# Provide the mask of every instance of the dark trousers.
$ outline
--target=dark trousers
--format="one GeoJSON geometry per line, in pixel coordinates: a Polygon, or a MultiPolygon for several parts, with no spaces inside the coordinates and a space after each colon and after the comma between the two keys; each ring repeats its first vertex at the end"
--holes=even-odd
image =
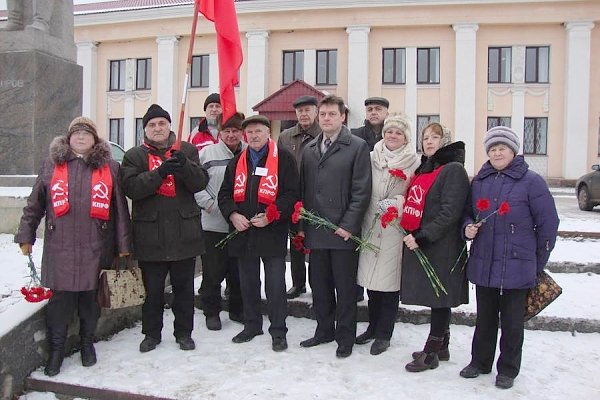
{"type": "MultiPolygon", "coordinates": [[[[269,334],[273,337],[285,337],[287,332],[285,320],[287,316],[287,302],[285,280],[285,257],[266,257],[262,259],[264,267],[265,291],[267,299],[267,310],[270,322],[269,334]]],[[[243,302],[244,318],[244,329],[251,332],[262,332],[261,294],[260,263],[261,258],[238,258],[240,283],[243,302]]]]}
{"type": "Polygon", "coordinates": [[[78,292],[66,291],[53,291],[53,295],[48,302],[46,309],[46,322],[49,330],[66,334],[68,325],[76,310],[80,321],[80,335],[84,336],[87,334],[91,335],[95,332],[100,314],[100,308],[97,303],[96,298],[96,290],[78,292]]]}
{"type": "Polygon", "coordinates": [[[386,340],[390,340],[392,336],[396,320],[399,303],[399,291],[393,292],[386,292],[367,290],[368,296],[368,303],[369,325],[368,329],[373,335],[375,339],[386,340]]]}
{"type": "Polygon", "coordinates": [[[305,254],[296,250],[290,243],[290,259],[291,269],[292,285],[298,288],[306,287],[306,273],[305,254]]]}
{"type": "Polygon", "coordinates": [[[503,289],[502,296],[498,288],[476,286],[477,312],[476,326],[472,344],[472,362],[484,371],[491,371],[494,359],[499,323],[501,327],[500,354],[497,364],[498,373],[514,378],[519,374],[522,354],[522,347],[524,339],[524,312],[527,289],[503,289]]]}
{"type": "Polygon", "coordinates": [[[174,323],[174,334],[176,338],[190,336],[193,329],[194,305],[194,278],[195,258],[183,259],[185,260],[151,262],[143,261],[139,262],[146,291],[146,299],[142,307],[142,333],[160,340],[163,324],[165,277],[169,274],[173,292],[172,310],[175,318],[174,323]]]}
{"type": "Polygon", "coordinates": [[[356,282],[359,253],[352,250],[311,250],[311,264],[309,270],[313,299],[313,308],[317,322],[315,337],[328,340],[335,338],[338,344],[352,347],[355,342],[357,318],[356,293],[356,282]]]}
{"type": "Polygon", "coordinates": [[[451,316],[451,308],[431,308],[431,316],[430,335],[440,338],[443,338],[446,333],[449,329],[451,316]]]}
{"type": "Polygon", "coordinates": [[[221,249],[214,247],[218,242],[226,237],[227,233],[204,231],[206,252],[202,257],[202,269],[201,298],[205,316],[217,316],[221,310],[221,284],[224,279],[228,277],[227,284],[230,290],[229,299],[229,312],[241,316],[243,312],[237,258],[228,256],[227,247],[221,249]]]}

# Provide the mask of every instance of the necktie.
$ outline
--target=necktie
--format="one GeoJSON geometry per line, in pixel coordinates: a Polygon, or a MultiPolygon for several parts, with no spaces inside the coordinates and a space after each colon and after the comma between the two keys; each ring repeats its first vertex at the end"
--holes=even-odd
{"type": "Polygon", "coordinates": [[[331,145],[332,143],[331,139],[327,138],[326,138],[324,142],[324,143],[326,150],[327,151],[331,145]]]}

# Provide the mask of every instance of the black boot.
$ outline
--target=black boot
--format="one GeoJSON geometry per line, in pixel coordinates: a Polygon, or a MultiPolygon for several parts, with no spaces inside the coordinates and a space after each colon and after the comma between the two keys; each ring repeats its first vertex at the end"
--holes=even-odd
{"type": "Polygon", "coordinates": [[[50,376],[56,376],[60,371],[64,357],[67,332],[67,327],[54,328],[52,329],[48,328],[47,335],[47,339],[49,347],[49,355],[46,366],[44,370],[45,375],[50,376]]]}
{"type": "Polygon", "coordinates": [[[80,350],[82,366],[89,367],[95,365],[97,361],[96,352],[94,346],[95,332],[96,328],[96,324],[87,322],[83,320],[80,320],[80,342],[81,350],[80,350]]]}
{"type": "MultiPolygon", "coordinates": [[[[450,355],[449,350],[449,346],[450,332],[451,331],[447,330],[444,335],[443,339],[442,346],[439,351],[438,354],[439,361],[449,361],[450,355]]],[[[416,351],[418,352],[413,352],[412,355],[413,360],[415,360],[421,356],[424,352],[425,351],[416,351]]]]}
{"type": "Polygon", "coordinates": [[[436,369],[439,365],[439,361],[438,352],[440,351],[443,341],[444,337],[437,337],[429,335],[423,351],[418,358],[409,363],[405,366],[406,370],[410,372],[421,372],[430,369],[436,369]]]}

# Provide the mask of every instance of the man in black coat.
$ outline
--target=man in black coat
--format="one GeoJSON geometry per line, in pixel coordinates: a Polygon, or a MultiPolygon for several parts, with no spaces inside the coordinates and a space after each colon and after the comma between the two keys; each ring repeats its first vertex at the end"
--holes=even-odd
{"type": "Polygon", "coordinates": [[[161,333],[163,326],[163,303],[165,279],[168,273],[173,289],[174,337],[182,350],[193,350],[195,345],[191,335],[193,328],[194,306],[194,270],[196,257],[204,252],[203,235],[200,220],[200,209],[196,203],[194,193],[203,190],[208,182],[208,174],[199,164],[198,151],[190,143],[182,142],[179,150],[173,148],[177,138],[170,128],[170,115],[158,105],[152,104],[143,118],[145,136],[143,145],[130,149],[125,153],[121,169],[122,190],[132,201],[132,215],[134,256],[139,262],[147,294],[142,310],[142,332],[146,335],[140,346],[140,352],[152,351],[161,341],[161,333]]]}
{"type": "MultiPolygon", "coordinates": [[[[292,103],[295,110],[298,122],[295,126],[285,130],[280,135],[278,141],[278,146],[287,150],[293,153],[298,166],[300,167],[303,151],[306,145],[321,133],[321,128],[316,120],[318,103],[316,97],[305,95],[298,98],[292,103]]],[[[287,293],[288,299],[293,299],[306,292],[306,274],[305,255],[303,252],[296,250],[294,246],[290,246],[290,261],[292,281],[292,286],[287,293]]],[[[294,225],[292,229],[297,232],[298,228],[294,225]]]]}
{"type": "Polygon", "coordinates": [[[301,347],[311,347],[336,340],[338,344],[336,357],[343,358],[351,355],[356,333],[356,281],[358,262],[357,244],[350,239],[351,235],[360,235],[362,221],[370,200],[371,192],[371,165],[368,145],[365,141],[351,134],[348,128],[343,125],[345,117],[344,100],[336,96],[326,96],[319,104],[319,124],[323,132],[305,148],[302,159],[301,174],[301,191],[305,209],[318,213],[340,228],[335,231],[305,223],[306,245],[311,251],[311,266],[309,270],[317,326],[314,336],[300,343],[301,347]]]}
{"type": "Polygon", "coordinates": [[[369,146],[370,151],[372,151],[376,143],[382,139],[382,130],[385,120],[389,114],[389,102],[386,98],[380,97],[371,97],[366,99],[364,103],[365,107],[366,118],[364,122],[364,126],[354,129],[352,129],[352,133],[366,141],[369,146]]]}
{"type": "Polygon", "coordinates": [[[248,147],[230,161],[226,169],[223,182],[218,195],[218,204],[224,218],[230,222],[230,232],[239,231],[228,243],[229,255],[238,258],[239,274],[244,314],[244,329],[231,340],[235,343],[248,342],[258,335],[263,334],[262,328],[260,267],[261,259],[264,266],[264,275],[268,314],[271,324],[269,331],[272,337],[272,350],[277,351],[287,350],[286,332],[287,302],[285,280],[285,261],[289,224],[294,205],[298,198],[299,178],[297,166],[292,154],[278,147],[270,137],[270,122],[265,116],[255,115],[245,119],[242,124],[248,140],[248,147]]]}

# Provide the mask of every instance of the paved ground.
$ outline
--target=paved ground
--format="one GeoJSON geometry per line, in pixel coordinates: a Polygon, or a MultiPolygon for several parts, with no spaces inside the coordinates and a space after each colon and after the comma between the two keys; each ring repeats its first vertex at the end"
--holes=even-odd
{"type": "Polygon", "coordinates": [[[558,190],[551,190],[554,197],[559,215],[564,219],[569,218],[592,221],[600,222],[600,206],[595,207],[592,211],[581,211],[578,206],[577,199],[573,189],[567,190],[563,187],[558,190]]]}

